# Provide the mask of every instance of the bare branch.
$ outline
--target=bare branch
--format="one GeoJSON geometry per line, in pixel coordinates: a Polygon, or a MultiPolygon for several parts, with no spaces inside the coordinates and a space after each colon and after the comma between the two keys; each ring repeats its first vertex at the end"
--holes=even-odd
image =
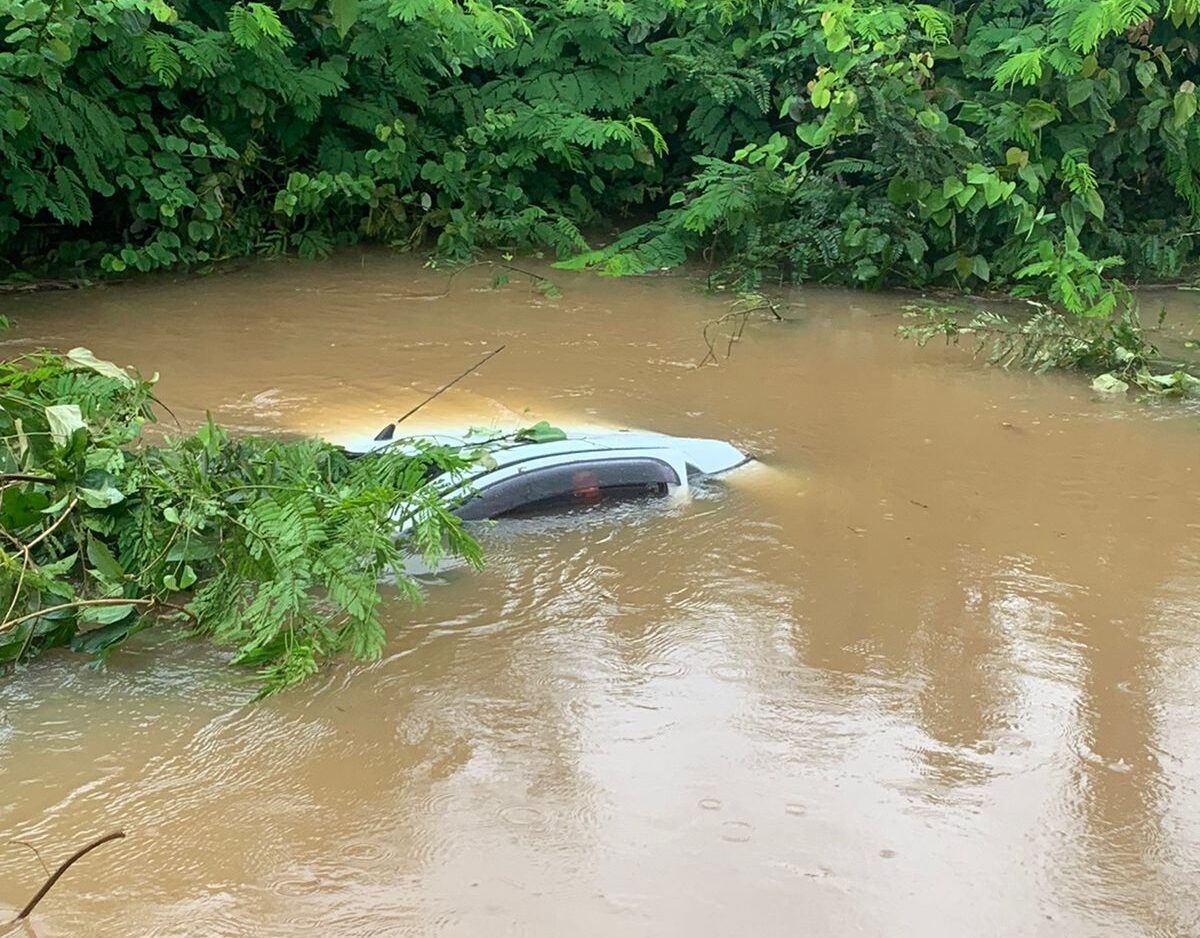
{"type": "Polygon", "coordinates": [[[33,547],[48,537],[54,530],[58,528],[78,503],[78,499],[74,498],[66,507],[56,520],[44,531],[26,546],[26,550],[31,551],[33,547]]]}
{"type": "Polygon", "coordinates": [[[718,360],[714,339],[710,334],[712,329],[730,322],[736,323],[727,336],[727,345],[724,357],[727,361],[731,355],[733,345],[742,338],[750,317],[758,313],[769,313],[772,320],[779,322],[785,321],[778,311],[775,303],[765,302],[752,306],[737,308],[722,316],[705,322],[702,333],[707,349],[706,354],[697,364],[697,368],[702,367],[710,362],[716,364],[718,360]]]}
{"type": "Polygon", "coordinates": [[[23,622],[42,617],[56,611],[93,606],[133,605],[147,607],[164,607],[180,612],[188,616],[196,624],[197,619],[194,613],[179,605],[153,598],[132,598],[114,597],[88,600],[78,600],[46,607],[0,623],[0,632],[10,629],[23,622]]]}
{"type": "Polygon", "coordinates": [[[18,922],[27,918],[33,910],[62,876],[68,868],[85,855],[105,843],[118,839],[122,839],[126,836],[123,831],[116,831],[98,838],[77,851],[59,866],[57,870],[52,874],[16,917],[13,921],[18,922]]]}
{"type": "Polygon", "coordinates": [[[35,846],[25,841],[15,840],[10,842],[15,845],[24,846],[34,852],[47,875],[49,876],[50,872],[39,852],[35,846]]]}
{"type": "Polygon", "coordinates": [[[21,544],[14,538],[9,537],[12,542],[18,544],[23,555],[22,568],[8,608],[3,618],[0,622],[0,632],[9,627],[10,618],[20,597],[29,568],[33,566],[32,553],[32,548],[50,535],[65,519],[78,503],[78,499],[73,499],[55,521],[28,544],[21,544]]]}

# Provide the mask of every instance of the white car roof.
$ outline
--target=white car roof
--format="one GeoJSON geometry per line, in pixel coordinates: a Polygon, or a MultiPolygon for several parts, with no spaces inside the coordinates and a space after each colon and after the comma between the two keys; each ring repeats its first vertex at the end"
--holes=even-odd
{"type": "Polygon", "coordinates": [[[750,457],[728,443],[712,439],[689,437],[677,437],[645,431],[567,431],[565,439],[546,442],[518,441],[508,438],[491,441],[433,433],[392,440],[357,439],[343,445],[351,452],[367,452],[391,446],[405,450],[414,440],[468,450],[484,447],[495,462],[493,469],[535,458],[595,454],[617,451],[627,454],[639,450],[671,451],[680,455],[681,461],[702,474],[709,475],[723,472],[744,464],[750,457]]]}

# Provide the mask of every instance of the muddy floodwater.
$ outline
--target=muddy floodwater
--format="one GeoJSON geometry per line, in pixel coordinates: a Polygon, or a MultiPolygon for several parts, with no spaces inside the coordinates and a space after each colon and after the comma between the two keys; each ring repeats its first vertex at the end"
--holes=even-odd
{"type": "Polygon", "coordinates": [[[450,569],[429,578],[423,607],[389,606],[386,656],[375,664],[340,663],[293,693],[251,705],[252,685],[209,646],[154,635],[96,672],[68,653],[51,655],[0,682],[0,907],[20,908],[46,876],[26,840],[52,865],[98,834],[120,827],[129,835],[77,864],[33,914],[37,936],[603,936],[607,938],[1077,936],[1200,936],[1200,415],[1097,397],[1081,377],[1001,373],[943,346],[918,349],[894,338],[902,298],[809,289],[784,295],[791,323],[751,323],[727,360],[700,369],[702,324],[728,308],[684,278],[623,281],[559,276],[560,300],[533,293],[519,277],[496,291],[483,267],[447,279],[411,261],[368,252],[317,264],[278,262],[201,280],[152,280],[110,289],[9,299],[4,350],[85,345],[101,356],[161,374],[160,395],[186,425],[205,412],[241,429],[335,434],[375,430],[501,342],[507,350],[413,419],[414,430],[548,420],[726,438],[759,456],[760,464],[675,504],[514,523],[482,532],[487,570],[450,569]]]}

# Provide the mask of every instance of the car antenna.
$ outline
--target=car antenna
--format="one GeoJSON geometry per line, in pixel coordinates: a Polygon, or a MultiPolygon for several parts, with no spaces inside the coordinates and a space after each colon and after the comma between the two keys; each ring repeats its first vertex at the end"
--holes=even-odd
{"type": "Polygon", "coordinates": [[[502,345],[487,354],[475,364],[444,385],[384,428],[373,438],[377,441],[387,441],[393,439],[397,425],[401,423],[463,379],[478,369],[489,360],[505,349],[506,345],[502,345]]]}

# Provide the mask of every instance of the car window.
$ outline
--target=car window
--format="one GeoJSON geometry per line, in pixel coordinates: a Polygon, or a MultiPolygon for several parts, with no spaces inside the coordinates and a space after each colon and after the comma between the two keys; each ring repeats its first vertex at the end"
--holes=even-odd
{"type": "Polygon", "coordinates": [[[465,520],[481,520],[521,514],[539,514],[633,499],[661,497],[668,494],[669,486],[681,484],[677,474],[668,463],[652,458],[630,458],[579,462],[531,470],[482,488],[477,494],[459,507],[456,513],[465,520]]]}

